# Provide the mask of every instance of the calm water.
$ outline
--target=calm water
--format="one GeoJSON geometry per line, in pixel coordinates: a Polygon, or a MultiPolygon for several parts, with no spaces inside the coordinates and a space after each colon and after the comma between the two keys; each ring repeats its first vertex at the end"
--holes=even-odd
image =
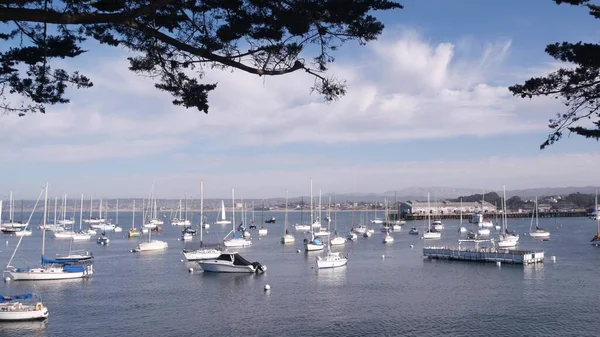
{"type": "MultiPolygon", "coordinates": [[[[340,249],[349,257],[348,267],[317,271],[315,258],[319,253],[296,253],[302,246],[303,234],[297,233],[295,245],[284,246],[278,242],[283,232],[283,213],[265,213],[265,218],[275,216],[278,223],[268,225],[269,235],[260,239],[253,230],[253,246],[239,251],[249,260],[267,264],[268,270],[264,275],[204,274],[196,263],[182,262],[181,248],[195,244],[178,241],[180,228],[166,225],[158,237],[169,242],[169,250],[157,253],[129,253],[139,240],[126,238],[126,229],[131,223],[131,214],[120,214],[120,223],[125,232],[112,234],[110,245],[103,247],[92,241],[78,244],[73,248],[93,250],[95,274],[90,279],[65,281],[4,283],[4,295],[33,291],[42,295],[51,315],[45,323],[0,323],[1,336],[143,336],[180,336],[193,335],[214,336],[310,336],[322,335],[337,336],[597,336],[598,272],[600,268],[600,249],[587,244],[597,229],[594,220],[581,218],[541,219],[541,225],[552,232],[551,240],[543,243],[521,234],[520,248],[543,248],[548,256],[556,255],[557,262],[531,266],[518,266],[423,260],[422,255],[423,240],[407,233],[411,226],[422,228],[422,221],[408,223],[401,232],[394,233],[395,243],[383,245],[379,228],[369,240],[362,237],[340,249]],[[262,291],[265,284],[271,284],[270,292],[262,291]]],[[[16,266],[35,266],[40,262],[41,232],[36,228],[31,237],[25,237],[12,264],[16,266]]],[[[7,263],[19,238],[4,235],[0,250],[0,262],[7,263]]],[[[456,244],[458,221],[448,219],[441,243],[456,244]]],[[[68,253],[69,243],[48,237],[47,254],[68,253]]],[[[351,212],[338,212],[338,231],[345,236],[351,225],[351,212]]],[[[205,236],[205,241],[218,241],[230,228],[213,225],[205,236]]],[[[520,233],[528,232],[529,219],[512,219],[508,226],[520,233]]],[[[289,213],[290,223],[298,222],[300,213],[289,213]]],[[[195,224],[199,221],[199,214],[191,214],[195,224]]],[[[36,215],[32,223],[37,225],[40,217],[36,215]]]]}

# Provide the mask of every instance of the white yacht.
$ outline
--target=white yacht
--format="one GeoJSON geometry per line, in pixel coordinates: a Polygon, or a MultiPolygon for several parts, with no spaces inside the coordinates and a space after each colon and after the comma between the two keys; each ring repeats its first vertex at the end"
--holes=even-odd
{"type": "Polygon", "coordinates": [[[211,259],[201,260],[197,262],[205,272],[234,273],[262,273],[266,271],[267,267],[257,262],[250,262],[248,261],[236,252],[222,252],[217,258],[211,259]]]}

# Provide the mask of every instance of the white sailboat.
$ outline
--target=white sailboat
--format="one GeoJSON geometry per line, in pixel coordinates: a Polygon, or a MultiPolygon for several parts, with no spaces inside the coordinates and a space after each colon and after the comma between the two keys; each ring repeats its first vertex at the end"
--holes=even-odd
{"type": "Polygon", "coordinates": [[[600,217],[598,213],[598,193],[596,192],[595,202],[594,209],[595,215],[595,219],[597,223],[597,232],[590,242],[590,244],[596,246],[600,246],[600,217]]]}
{"type": "Polygon", "coordinates": [[[191,224],[190,220],[187,219],[187,194],[185,197],[185,204],[184,217],[182,217],[182,202],[183,201],[179,200],[179,206],[177,214],[178,215],[171,220],[171,225],[176,226],[190,226],[191,224]]]}
{"type": "MultiPolygon", "coordinates": [[[[46,230],[42,229],[42,246],[41,259],[42,265],[37,268],[16,268],[11,265],[12,261],[23,238],[21,237],[18,242],[5,270],[5,277],[17,281],[46,280],[51,280],[70,279],[87,277],[93,274],[93,267],[91,264],[77,265],[65,264],[61,261],[45,259],[45,244],[46,230]]],[[[48,206],[47,200],[48,190],[48,182],[43,189],[44,195],[44,204],[43,225],[45,226],[47,220],[48,206]]],[[[39,201],[39,197],[34,207],[33,213],[39,201]]]]}
{"type": "Polygon", "coordinates": [[[303,221],[304,208],[304,204],[303,197],[301,199],[300,219],[300,223],[295,224],[294,229],[297,231],[301,231],[306,232],[310,231],[312,227],[311,226],[310,224],[305,224],[303,221]]]}
{"type": "Polygon", "coordinates": [[[295,237],[289,232],[288,227],[288,190],[286,190],[285,208],[284,223],[284,234],[282,238],[281,239],[281,243],[285,244],[290,243],[294,243],[295,241],[295,237]]]}
{"type": "Polygon", "coordinates": [[[498,248],[508,248],[515,247],[518,243],[519,239],[519,235],[515,233],[509,233],[507,226],[507,210],[506,199],[505,186],[503,186],[503,196],[502,203],[503,208],[502,225],[502,229],[501,227],[502,232],[499,236],[497,244],[498,248]]]}
{"type": "MultiPolygon", "coordinates": [[[[220,225],[227,225],[232,224],[232,221],[226,219],[226,212],[224,202],[222,199],[220,215],[220,220],[215,221],[215,224],[220,225]]],[[[232,210],[232,214],[234,212],[233,208],[232,210]]]]}
{"type": "MultiPolygon", "coordinates": [[[[304,240],[305,250],[308,251],[317,251],[322,250],[324,249],[324,245],[320,239],[314,235],[314,227],[311,227],[310,232],[311,236],[311,240],[305,239],[304,240]]],[[[311,209],[311,213],[310,217],[311,219],[311,223],[313,224],[317,221],[314,221],[313,204],[313,189],[312,178],[310,181],[310,187],[311,209]]],[[[319,226],[320,228],[320,223],[319,226]]]]}
{"type": "MultiPolygon", "coordinates": [[[[155,251],[164,250],[168,248],[168,243],[164,241],[158,240],[152,240],[151,234],[153,230],[148,230],[148,242],[140,242],[137,247],[133,249],[134,252],[155,251]]],[[[150,200],[154,200],[154,183],[151,190],[150,200]]],[[[154,203],[154,208],[156,211],[156,203],[154,203]]],[[[154,214],[154,220],[156,216],[156,212],[154,214]]]]}
{"type": "Polygon", "coordinates": [[[537,198],[536,196],[535,201],[535,207],[534,212],[532,215],[532,217],[529,230],[529,235],[534,238],[537,238],[546,239],[550,237],[550,232],[543,229],[543,228],[539,227],[539,212],[537,198]],[[536,230],[532,231],[533,221],[533,214],[535,217],[535,229],[536,230]]]}
{"type": "MultiPolygon", "coordinates": [[[[316,257],[317,261],[317,268],[320,269],[333,268],[345,266],[347,263],[347,258],[342,256],[339,252],[331,252],[331,240],[327,246],[327,255],[324,257],[318,256],[316,257]]],[[[334,209],[334,221],[335,223],[336,213],[334,209]]],[[[328,229],[331,222],[328,220],[328,229]]],[[[346,241],[342,239],[345,242],[346,241]]]]}
{"type": "Polygon", "coordinates": [[[466,227],[463,226],[463,214],[462,209],[463,211],[462,197],[460,200],[460,218],[459,229],[459,233],[466,233],[467,231],[466,227]]]}
{"type": "MultiPolygon", "coordinates": [[[[423,237],[423,239],[440,239],[441,237],[441,232],[439,232],[431,228],[431,212],[428,212],[428,225],[426,230],[424,230],[423,237]]],[[[428,203],[428,209],[430,209],[430,197],[429,192],[427,197],[428,203]]]]}
{"type": "Polygon", "coordinates": [[[74,225],[75,222],[73,218],[69,219],[67,217],[67,212],[66,208],[67,204],[67,195],[65,192],[63,199],[62,215],[60,221],[59,219],[58,224],[65,226],[70,226],[74,225]]]}
{"type": "MultiPolygon", "coordinates": [[[[230,248],[241,248],[250,246],[253,243],[249,240],[247,240],[243,237],[240,237],[235,228],[235,196],[234,189],[232,189],[232,219],[230,222],[232,225],[232,229],[226,236],[232,235],[232,238],[225,240],[224,238],[224,243],[225,247],[230,248]]],[[[224,210],[224,205],[222,202],[223,208],[224,210]]]]}
{"type": "Polygon", "coordinates": [[[203,212],[204,202],[203,181],[201,181],[200,192],[200,216],[201,220],[199,228],[200,234],[200,248],[196,250],[191,250],[183,249],[183,254],[187,261],[197,261],[207,259],[215,259],[219,257],[223,252],[219,249],[212,248],[208,248],[204,247],[203,238],[203,230],[202,225],[204,221],[204,216],[203,212]]]}
{"type": "Polygon", "coordinates": [[[24,223],[21,221],[15,221],[14,218],[14,201],[12,191],[10,191],[9,196],[9,214],[8,221],[5,223],[1,223],[2,228],[5,229],[21,229],[25,228],[28,224],[29,223],[24,223]]]}
{"type": "MultiPolygon", "coordinates": [[[[333,217],[334,227],[334,237],[329,240],[330,247],[331,246],[342,246],[346,244],[346,240],[345,238],[338,235],[337,228],[337,207],[334,206],[334,213],[333,217]]],[[[331,219],[331,196],[329,199],[329,203],[328,218],[331,219]]],[[[328,231],[331,222],[332,221],[328,221],[328,231]]],[[[334,196],[334,205],[335,203],[335,194],[334,196]]]]}

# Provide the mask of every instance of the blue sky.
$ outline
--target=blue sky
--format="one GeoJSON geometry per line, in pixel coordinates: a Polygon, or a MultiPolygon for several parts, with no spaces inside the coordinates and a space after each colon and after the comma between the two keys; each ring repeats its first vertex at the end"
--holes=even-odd
{"type": "Polygon", "coordinates": [[[387,26],[382,39],[363,48],[350,43],[339,51],[331,72],[349,81],[348,95],[336,103],[326,104],[308,90],[312,80],[302,74],[262,79],[238,72],[207,71],[206,80],[219,82],[218,89],[209,96],[211,108],[209,115],[171,105],[171,97],[154,89],[151,81],[128,73],[125,52],[89,44],[90,53],[67,66],[82,69],[96,83],[93,89],[70,92],[71,105],[51,108],[46,116],[0,117],[2,143],[5,160],[0,163],[4,194],[11,190],[19,197],[35,197],[46,179],[51,183],[51,192],[112,197],[144,196],[154,181],[158,196],[175,198],[198,193],[200,179],[204,179],[207,197],[227,197],[232,186],[242,198],[281,196],[287,188],[291,195],[307,194],[309,178],[324,192],[379,192],[410,187],[442,186],[464,188],[501,189],[502,184],[512,188],[595,185],[592,172],[600,163],[596,142],[572,136],[545,150],[538,150],[547,135],[547,120],[564,107],[550,99],[525,100],[511,97],[506,88],[533,75],[543,75],[558,66],[543,50],[546,44],[558,41],[596,41],[598,23],[582,8],[555,4],[549,0],[520,1],[406,0],[404,10],[377,14],[387,26]]]}

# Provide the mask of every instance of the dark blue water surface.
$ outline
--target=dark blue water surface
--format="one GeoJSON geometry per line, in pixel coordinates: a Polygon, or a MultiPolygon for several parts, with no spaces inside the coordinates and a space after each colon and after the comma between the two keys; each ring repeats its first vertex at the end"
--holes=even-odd
{"type": "MultiPolygon", "coordinates": [[[[422,228],[422,221],[406,224],[401,232],[394,233],[395,243],[384,245],[379,227],[371,238],[363,238],[336,249],[348,255],[348,267],[328,270],[316,270],[316,256],[323,253],[305,253],[302,249],[303,233],[296,233],[296,244],[283,246],[279,241],[283,233],[283,213],[267,212],[264,218],[277,217],[277,223],[268,225],[269,235],[260,238],[253,230],[252,247],[238,250],[250,261],[258,261],[269,266],[264,275],[230,274],[204,274],[196,263],[182,262],[181,248],[197,246],[197,241],[186,243],[179,241],[180,227],[165,225],[158,238],[170,243],[166,252],[130,253],[141,239],[127,239],[127,229],[131,223],[131,213],[119,215],[123,233],[112,233],[109,246],[98,245],[94,240],[76,244],[73,248],[93,251],[95,274],[89,279],[37,282],[5,282],[3,291],[6,295],[32,291],[40,293],[51,314],[46,322],[28,323],[0,323],[0,335],[11,336],[268,336],[599,336],[597,327],[599,292],[600,249],[587,244],[596,231],[595,221],[583,218],[540,219],[540,225],[551,231],[551,240],[543,242],[527,237],[530,219],[510,219],[509,226],[521,234],[520,248],[544,248],[547,258],[545,264],[525,266],[425,260],[422,256],[423,240],[407,233],[411,226],[422,228]],[[267,283],[272,287],[267,293],[263,289],[267,283]],[[556,256],[556,264],[550,261],[550,256],[556,256]]],[[[40,217],[36,215],[33,220],[34,234],[24,238],[12,264],[18,267],[39,265],[42,233],[37,227],[40,217]]],[[[6,266],[19,238],[5,235],[0,242],[0,261],[6,266]]],[[[440,244],[455,245],[459,237],[457,220],[448,220],[440,244]]],[[[48,255],[69,252],[69,242],[48,236],[46,249],[48,255]]],[[[337,230],[345,237],[351,226],[351,212],[337,212],[337,230]]],[[[213,225],[203,237],[208,243],[219,240],[232,228],[213,225]]],[[[289,212],[291,230],[301,214],[289,212]]],[[[193,223],[198,223],[199,215],[192,212],[193,223]]],[[[141,224],[141,214],[137,214],[136,223],[141,224]]],[[[214,219],[217,215],[210,213],[207,218],[214,219]]]]}

